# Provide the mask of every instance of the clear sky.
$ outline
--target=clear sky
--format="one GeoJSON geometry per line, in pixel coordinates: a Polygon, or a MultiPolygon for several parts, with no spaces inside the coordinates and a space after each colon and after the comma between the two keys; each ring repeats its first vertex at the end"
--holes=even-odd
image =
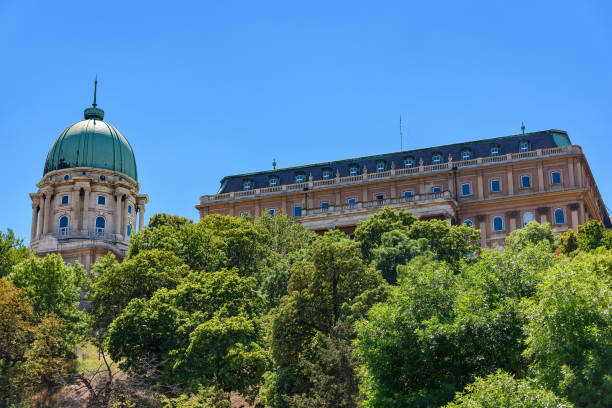
{"type": "Polygon", "coordinates": [[[82,118],[82,110],[91,104],[94,76],[99,74],[98,105],[105,110],[105,120],[118,128],[129,140],[136,154],[141,192],[150,195],[147,216],[162,211],[198,219],[194,207],[202,194],[216,193],[223,175],[270,169],[273,158],[283,167],[399,150],[398,116],[404,116],[404,148],[417,148],[519,133],[522,120],[529,132],[554,128],[568,131],[574,144],[582,145],[605,202],[612,208],[612,100],[612,7],[610,1],[514,1],[510,2],[474,1],[278,1],[103,1],[89,2],[0,0],[0,223],[0,229],[12,228],[28,242],[32,207],[28,193],[35,192],[49,148],[63,129],[82,118]]]}

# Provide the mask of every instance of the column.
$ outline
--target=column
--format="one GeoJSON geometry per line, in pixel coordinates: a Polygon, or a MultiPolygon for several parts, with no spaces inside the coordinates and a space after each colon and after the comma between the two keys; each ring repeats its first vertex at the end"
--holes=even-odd
{"type": "Polygon", "coordinates": [[[575,159],[571,158],[569,159],[568,160],[568,168],[569,182],[569,186],[570,188],[575,186],[575,182],[574,165],[573,166],[574,160],[575,159]]]}
{"type": "Polygon", "coordinates": [[[140,202],[139,205],[139,223],[138,230],[142,230],[144,227],[144,222],[145,208],[145,204],[144,202],[140,202]]]}
{"type": "Polygon", "coordinates": [[[335,204],[336,206],[340,206],[341,204],[341,192],[338,188],[335,192],[335,204]]]}
{"type": "Polygon", "coordinates": [[[571,203],[573,204],[569,204],[568,209],[570,210],[571,216],[571,226],[576,233],[578,228],[579,223],[578,218],[578,212],[579,204],[577,203],[571,203]]]}
{"type": "Polygon", "coordinates": [[[128,215],[129,196],[127,195],[126,194],[123,206],[122,215],[122,235],[127,236],[128,215]]]}
{"type": "Polygon", "coordinates": [[[507,173],[508,195],[514,195],[513,174],[513,170],[511,166],[508,166],[507,169],[507,173]]]}
{"type": "Polygon", "coordinates": [[[284,193],[281,199],[281,212],[286,215],[288,214],[287,207],[287,198],[285,194],[284,193]]]}
{"type": "Polygon", "coordinates": [[[536,210],[537,214],[540,215],[540,223],[544,223],[547,222],[547,216],[549,208],[547,207],[537,207],[536,210]]]}
{"type": "Polygon", "coordinates": [[[518,211],[509,211],[505,214],[509,220],[509,228],[508,233],[512,232],[512,231],[516,230],[517,224],[518,211]]]}
{"type": "Polygon", "coordinates": [[[229,215],[233,217],[234,215],[235,217],[235,204],[233,201],[230,205],[229,210],[229,215]]]}
{"type": "Polygon", "coordinates": [[[539,163],[537,167],[538,173],[538,190],[539,192],[543,192],[544,190],[544,183],[543,168],[542,163],[539,163]]]}
{"type": "Polygon", "coordinates": [[[30,242],[34,241],[36,239],[37,233],[38,212],[38,208],[39,204],[38,200],[33,200],[32,203],[32,212],[31,233],[30,242]]]}
{"type": "Polygon", "coordinates": [[[80,224],[79,226],[80,220],[80,190],[81,189],[77,188],[73,191],[72,197],[73,195],[72,202],[72,207],[74,210],[73,223],[75,224],[70,226],[71,231],[80,231],[81,229],[80,224]]]}
{"type": "Polygon", "coordinates": [[[487,246],[487,231],[486,218],[488,218],[484,215],[479,215],[476,217],[479,223],[479,227],[481,234],[481,247],[486,248],[487,246]]]}
{"type": "Polygon", "coordinates": [[[369,201],[368,196],[368,191],[366,186],[364,184],[362,187],[362,201],[365,202],[369,201]]]}
{"type": "Polygon", "coordinates": [[[484,196],[483,179],[483,174],[481,169],[479,172],[478,170],[478,197],[481,201],[482,200],[484,196]]]}
{"type": "Polygon", "coordinates": [[[121,215],[122,205],[122,194],[116,191],[115,195],[116,199],[115,214],[115,233],[118,235],[122,235],[121,229],[122,219],[121,215]]]}
{"type": "Polygon", "coordinates": [[[40,200],[40,205],[39,216],[38,223],[39,221],[38,230],[38,236],[39,240],[42,236],[44,227],[44,215],[45,203],[45,199],[44,195],[41,195],[40,200]]]}
{"type": "Polygon", "coordinates": [[[85,188],[84,189],[83,208],[82,215],[81,231],[89,231],[90,227],[89,216],[90,211],[89,207],[90,195],[91,190],[89,187],[85,188]]]}
{"type": "Polygon", "coordinates": [[[580,161],[581,160],[577,160],[576,165],[577,175],[577,179],[578,187],[582,187],[583,185],[583,176],[582,165],[580,161]]]}
{"type": "Polygon", "coordinates": [[[45,201],[43,229],[43,235],[47,234],[49,230],[50,224],[50,216],[51,196],[51,192],[49,191],[45,193],[45,201]]]}

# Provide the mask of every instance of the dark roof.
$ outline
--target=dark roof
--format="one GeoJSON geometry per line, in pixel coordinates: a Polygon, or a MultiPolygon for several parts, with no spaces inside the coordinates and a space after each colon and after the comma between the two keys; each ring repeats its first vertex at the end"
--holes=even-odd
{"type": "Polygon", "coordinates": [[[285,168],[228,176],[222,178],[219,193],[242,191],[245,181],[250,181],[254,184],[252,188],[260,188],[269,187],[269,181],[271,177],[278,177],[281,184],[294,184],[296,174],[304,174],[307,178],[311,173],[314,180],[321,180],[323,169],[331,169],[333,178],[338,170],[341,177],[348,176],[350,167],[357,166],[361,172],[365,165],[369,172],[375,172],[377,163],[383,160],[387,169],[391,167],[391,162],[395,163],[396,168],[403,168],[405,159],[409,157],[413,158],[417,166],[421,158],[426,166],[432,163],[432,154],[441,153],[444,162],[448,161],[449,154],[456,160],[460,160],[462,151],[470,149],[473,158],[490,156],[490,150],[493,145],[499,146],[500,154],[515,153],[519,152],[519,142],[528,141],[532,150],[564,146],[571,144],[569,137],[565,131],[555,130],[542,131],[522,134],[433,147],[420,149],[375,155],[285,168]]]}

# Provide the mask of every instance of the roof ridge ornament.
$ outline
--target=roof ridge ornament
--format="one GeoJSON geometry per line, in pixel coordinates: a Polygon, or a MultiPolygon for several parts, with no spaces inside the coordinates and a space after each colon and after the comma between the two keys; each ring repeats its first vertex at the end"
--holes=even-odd
{"type": "Polygon", "coordinates": [[[98,120],[103,120],[104,116],[104,110],[97,108],[97,73],[94,83],[94,96],[92,106],[91,108],[86,108],[84,111],[84,117],[87,121],[89,119],[98,120]]]}

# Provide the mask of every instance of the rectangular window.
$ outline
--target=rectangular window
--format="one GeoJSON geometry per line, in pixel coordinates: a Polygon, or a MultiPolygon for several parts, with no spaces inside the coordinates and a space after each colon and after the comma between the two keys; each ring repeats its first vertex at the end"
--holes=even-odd
{"type": "Polygon", "coordinates": [[[331,173],[329,170],[324,170],[322,173],[322,178],[323,180],[327,180],[330,179],[331,173]]]}
{"type": "Polygon", "coordinates": [[[380,162],[378,163],[377,164],[377,172],[381,172],[385,171],[385,164],[384,162],[380,162]]]}
{"type": "Polygon", "coordinates": [[[491,156],[499,156],[500,154],[500,152],[499,147],[492,147],[490,153],[491,151],[491,156]]]}
{"type": "Polygon", "coordinates": [[[98,196],[98,205],[105,205],[105,196],[98,196]]]}
{"type": "Polygon", "coordinates": [[[246,217],[250,215],[250,212],[248,211],[243,211],[241,212],[240,213],[240,217],[246,217]]]}
{"type": "Polygon", "coordinates": [[[328,211],[329,207],[329,202],[326,202],[324,201],[320,203],[320,207],[323,212],[328,211]]]}
{"type": "Polygon", "coordinates": [[[355,167],[351,167],[350,170],[350,176],[356,176],[358,173],[358,169],[355,167]]]}
{"type": "Polygon", "coordinates": [[[69,196],[67,195],[63,195],[65,196],[62,196],[61,200],[61,204],[64,205],[68,204],[69,202],[69,196]]]}
{"type": "Polygon", "coordinates": [[[128,214],[131,214],[132,212],[132,206],[130,205],[128,205],[128,214]]]}
{"type": "Polygon", "coordinates": [[[356,203],[357,203],[357,199],[354,197],[352,197],[347,199],[348,208],[354,208],[356,203]]]}
{"type": "Polygon", "coordinates": [[[302,215],[302,207],[297,205],[293,207],[293,216],[296,217],[301,217],[302,215]]]}
{"type": "Polygon", "coordinates": [[[376,195],[375,196],[375,200],[381,201],[384,200],[385,197],[384,194],[378,194],[376,195]]]}
{"type": "Polygon", "coordinates": [[[462,196],[467,196],[471,195],[471,183],[463,183],[461,186],[461,192],[462,196]]]}
{"type": "Polygon", "coordinates": [[[493,192],[500,192],[501,190],[501,183],[499,179],[491,179],[490,182],[490,191],[493,192]]]}
{"type": "Polygon", "coordinates": [[[434,186],[431,191],[433,192],[431,193],[440,193],[442,192],[442,188],[439,186],[434,186]]]}
{"type": "Polygon", "coordinates": [[[551,171],[551,184],[554,185],[560,185],[562,182],[562,177],[561,172],[557,171],[553,171],[552,173],[551,171]]]}
{"type": "Polygon", "coordinates": [[[520,182],[521,188],[531,188],[530,177],[529,175],[521,175],[520,178],[521,184],[520,182]]]}
{"type": "Polygon", "coordinates": [[[269,209],[268,211],[271,216],[275,216],[276,212],[276,209],[269,209]]]}

